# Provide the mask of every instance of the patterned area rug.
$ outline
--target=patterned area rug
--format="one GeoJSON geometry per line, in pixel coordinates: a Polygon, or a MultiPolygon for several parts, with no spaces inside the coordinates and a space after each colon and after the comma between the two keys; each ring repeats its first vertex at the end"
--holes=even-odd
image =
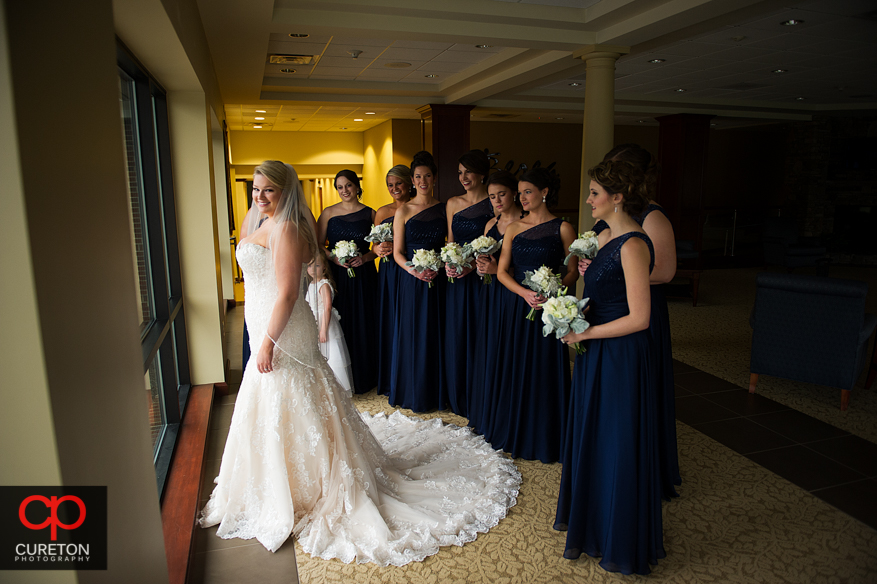
{"type": "MultiPolygon", "coordinates": [[[[517,504],[497,527],[465,546],[445,548],[423,562],[399,568],[351,564],[310,558],[296,543],[299,577],[304,584],[329,583],[525,583],[637,582],[712,583],[872,583],[877,572],[877,532],[736,453],[683,424],[677,423],[680,461],[683,477],[680,498],[664,504],[664,543],[667,555],[648,577],[609,574],[599,567],[596,560],[584,555],[576,561],[563,560],[564,534],[552,530],[561,473],[561,465],[516,460],[524,479],[517,504]]],[[[393,411],[386,398],[373,392],[354,398],[360,410],[374,413],[393,411]]],[[[464,426],[465,420],[446,411],[422,417],[440,417],[446,422],[464,426]]]]}
{"type": "MultiPolygon", "coordinates": [[[[702,274],[697,308],[684,300],[669,300],[674,358],[744,388],[748,388],[750,355],[752,331],[748,321],[756,295],[756,274],[764,269],[707,270],[702,274]]],[[[868,390],[864,389],[867,366],[852,393],[850,405],[846,413],[840,410],[841,390],[767,376],[760,376],[757,386],[757,393],[873,442],[877,442],[877,382],[868,390]]],[[[860,267],[831,267],[831,277],[866,281],[869,285],[866,312],[877,314],[877,268],[860,267]]],[[[869,360],[873,349],[869,348],[869,360]]]]}

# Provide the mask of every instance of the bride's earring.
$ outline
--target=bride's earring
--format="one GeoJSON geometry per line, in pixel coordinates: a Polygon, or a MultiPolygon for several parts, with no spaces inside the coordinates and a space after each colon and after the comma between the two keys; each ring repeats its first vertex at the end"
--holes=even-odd
{"type": "Polygon", "coordinates": [[[618,208],[617,203],[614,207],[614,212],[617,213],[618,208]]]}
{"type": "Polygon", "coordinates": [[[543,196],[542,202],[545,203],[546,201],[546,196],[543,196]]]}

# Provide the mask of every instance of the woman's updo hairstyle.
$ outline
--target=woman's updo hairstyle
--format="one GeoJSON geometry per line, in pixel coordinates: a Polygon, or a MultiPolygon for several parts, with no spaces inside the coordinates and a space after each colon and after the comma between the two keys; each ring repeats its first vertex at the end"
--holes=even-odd
{"type": "Polygon", "coordinates": [[[481,150],[473,149],[462,155],[457,161],[471,172],[478,174],[482,176],[482,182],[484,184],[489,173],[491,164],[486,153],[481,150]]]}
{"type": "Polygon", "coordinates": [[[413,177],[416,168],[421,166],[428,167],[431,171],[434,177],[437,175],[437,167],[432,155],[427,151],[424,150],[419,152],[414,155],[411,165],[411,173],[413,177]]]}
{"type": "Polygon", "coordinates": [[[630,163],[638,167],[644,172],[649,199],[654,199],[656,194],[657,184],[657,179],[660,172],[660,167],[655,158],[648,150],[636,144],[630,143],[619,145],[612,149],[604,156],[604,161],[621,161],[630,163]]]}
{"type": "Polygon", "coordinates": [[[545,204],[550,208],[557,204],[559,199],[560,179],[557,174],[542,167],[537,167],[526,171],[518,178],[518,182],[528,182],[534,185],[540,190],[548,188],[548,192],[545,198],[545,204]]]}
{"type": "Polygon", "coordinates": [[[629,216],[638,216],[645,210],[649,202],[649,195],[646,176],[642,169],[635,165],[628,162],[609,160],[598,164],[588,171],[589,177],[600,185],[610,194],[619,194],[623,195],[622,208],[629,216]]]}
{"type": "Polygon", "coordinates": [[[337,182],[340,177],[347,178],[350,182],[354,184],[357,190],[357,199],[361,199],[362,195],[362,189],[360,184],[360,180],[355,172],[350,170],[346,169],[339,171],[336,175],[333,183],[337,191],[337,182]]]}
{"type": "Polygon", "coordinates": [[[387,172],[387,177],[392,176],[401,180],[409,186],[409,188],[413,186],[413,183],[411,175],[411,171],[409,167],[400,164],[393,167],[387,172]]]}
{"type": "Polygon", "coordinates": [[[517,194],[518,180],[511,172],[504,170],[499,170],[489,175],[485,181],[486,186],[489,186],[493,184],[500,184],[510,189],[513,194],[517,194]]]}

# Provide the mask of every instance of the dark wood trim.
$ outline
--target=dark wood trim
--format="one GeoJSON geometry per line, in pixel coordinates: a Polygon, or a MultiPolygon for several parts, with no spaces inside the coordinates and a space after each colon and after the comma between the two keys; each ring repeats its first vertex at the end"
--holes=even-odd
{"type": "Polygon", "coordinates": [[[194,553],[194,539],[201,486],[202,471],[205,460],[209,421],[214,397],[214,384],[196,385],[191,390],[184,418],[181,424],[174,456],[169,473],[162,501],[161,512],[170,584],[185,584],[188,568],[194,553]]]}

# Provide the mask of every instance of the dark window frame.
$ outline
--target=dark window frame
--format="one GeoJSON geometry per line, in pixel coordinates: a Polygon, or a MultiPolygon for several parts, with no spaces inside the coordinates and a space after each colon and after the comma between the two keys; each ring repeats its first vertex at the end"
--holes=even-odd
{"type": "Polygon", "coordinates": [[[133,81],[140,174],[147,240],[147,260],[150,267],[153,308],[152,320],[144,328],[141,338],[144,376],[155,359],[159,358],[159,365],[164,423],[154,449],[154,460],[158,493],[162,497],[191,386],[185,319],[174,194],[166,91],[137,60],[122,42],[117,39],[117,60],[119,69],[133,81]]]}

